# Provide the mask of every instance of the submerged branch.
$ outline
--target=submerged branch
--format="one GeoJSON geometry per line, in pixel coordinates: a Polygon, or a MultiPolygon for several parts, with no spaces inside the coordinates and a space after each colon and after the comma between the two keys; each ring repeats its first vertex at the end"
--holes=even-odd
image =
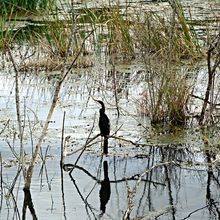
{"type": "MultiPolygon", "coordinates": [[[[63,168],[64,168],[65,171],[70,171],[75,168],[76,169],[78,169],[82,171],[92,179],[98,183],[100,184],[101,183],[101,179],[100,181],[96,176],[92,175],[89,171],[82,167],[77,165],[71,164],[64,164],[63,168]]],[[[119,183],[129,181],[136,181],[140,179],[138,178],[142,175],[138,173],[128,177],[124,177],[120,179],[113,180],[109,180],[110,183],[119,183]]],[[[141,178],[140,182],[148,182],[154,184],[152,185],[157,185],[166,186],[166,184],[162,183],[149,180],[148,180],[141,178]]]]}
{"type": "Polygon", "coordinates": [[[63,151],[64,153],[64,133],[65,121],[65,117],[66,113],[64,110],[63,118],[62,131],[61,144],[61,148],[60,163],[60,167],[62,167],[64,162],[63,163],[64,156],[63,151]]]}
{"type": "Polygon", "coordinates": [[[1,152],[0,153],[0,188],[1,194],[0,209],[0,213],[1,213],[3,198],[3,167],[2,162],[3,164],[1,152]]]}
{"type": "MultiPolygon", "coordinates": [[[[190,213],[189,212],[188,216],[185,217],[180,220],[185,220],[191,218],[191,214],[192,215],[197,212],[207,208],[208,206],[209,208],[209,205],[205,205],[207,206],[204,206],[200,208],[196,209],[190,213]]],[[[218,204],[218,202],[213,202],[216,204],[218,204]]]]}

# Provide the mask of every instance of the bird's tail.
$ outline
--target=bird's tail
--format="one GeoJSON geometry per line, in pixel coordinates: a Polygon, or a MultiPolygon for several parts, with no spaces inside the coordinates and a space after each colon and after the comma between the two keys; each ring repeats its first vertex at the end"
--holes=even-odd
{"type": "Polygon", "coordinates": [[[103,152],[104,154],[108,154],[108,137],[104,136],[104,147],[103,152]]]}

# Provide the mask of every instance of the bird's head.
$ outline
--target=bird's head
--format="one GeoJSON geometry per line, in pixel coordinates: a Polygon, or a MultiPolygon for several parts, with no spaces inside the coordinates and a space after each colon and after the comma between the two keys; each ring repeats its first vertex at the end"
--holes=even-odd
{"type": "Polygon", "coordinates": [[[101,105],[103,110],[105,110],[105,106],[103,102],[100,100],[94,100],[97,102],[101,105]]]}

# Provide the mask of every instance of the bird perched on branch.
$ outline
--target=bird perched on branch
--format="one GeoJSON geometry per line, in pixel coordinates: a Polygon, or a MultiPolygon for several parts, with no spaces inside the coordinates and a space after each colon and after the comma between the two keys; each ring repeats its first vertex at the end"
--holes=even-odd
{"type": "Polygon", "coordinates": [[[100,105],[101,103],[102,108],[99,110],[100,114],[99,119],[99,125],[101,136],[105,137],[104,138],[104,147],[103,152],[104,154],[108,154],[108,137],[110,133],[110,122],[108,117],[105,113],[105,106],[103,102],[99,100],[94,100],[97,101],[100,105]]]}

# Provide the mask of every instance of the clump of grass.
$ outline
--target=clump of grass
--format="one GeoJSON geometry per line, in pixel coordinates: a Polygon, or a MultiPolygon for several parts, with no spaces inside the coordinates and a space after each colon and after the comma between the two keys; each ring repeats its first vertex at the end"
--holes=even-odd
{"type": "Polygon", "coordinates": [[[45,35],[46,41],[48,45],[47,47],[53,55],[59,55],[60,57],[64,57],[66,52],[67,46],[68,45],[67,38],[69,32],[68,28],[66,28],[64,27],[64,23],[61,21],[57,20],[57,21],[52,22],[49,24],[48,24],[46,29],[45,30],[45,35]]]}
{"type": "Polygon", "coordinates": [[[167,115],[170,122],[175,125],[180,125],[185,124],[186,120],[186,110],[188,103],[190,91],[189,86],[186,81],[185,76],[182,76],[178,73],[174,72],[175,73],[171,73],[171,78],[164,87],[164,105],[166,108],[167,115]]]}
{"type": "Polygon", "coordinates": [[[136,36],[139,42],[138,46],[142,51],[142,56],[145,63],[146,69],[147,88],[144,96],[146,112],[148,113],[153,123],[167,122],[173,125],[182,125],[186,123],[188,102],[191,91],[190,86],[185,73],[180,72],[180,68],[178,68],[182,60],[190,59],[192,60],[196,59],[202,55],[195,32],[192,32],[185,18],[181,5],[177,0],[170,1],[173,16],[165,18],[158,15],[152,12],[146,12],[145,15],[137,25],[135,30],[142,30],[136,36]]]}
{"type": "Polygon", "coordinates": [[[36,25],[36,23],[32,22],[27,23],[27,16],[31,14],[37,15],[41,14],[42,10],[40,9],[45,9],[53,11],[55,4],[50,0],[39,0],[31,1],[27,0],[23,1],[11,0],[7,0],[9,1],[4,1],[0,3],[0,14],[3,16],[0,16],[0,28],[1,26],[0,35],[0,49],[4,49],[6,45],[13,47],[15,44],[20,45],[28,43],[35,44],[41,42],[42,37],[44,37],[45,31],[48,24],[43,25],[43,21],[40,21],[41,25],[36,25]],[[40,10],[38,12],[34,11],[38,9],[40,10]]]}
{"type": "Polygon", "coordinates": [[[165,62],[160,62],[160,67],[155,59],[153,63],[152,59],[149,67],[149,63],[146,63],[146,81],[147,83],[145,92],[143,93],[142,104],[142,111],[146,113],[150,117],[152,124],[155,124],[163,122],[165,123],[169,123],[173,125],[181,125],[185,124],[187,117],[187,109],[189,98],[191,91],[191,86],[187,79],[185,74],[176,68],[171,66],[167,66],[165,62]]]}
{"type": "Polygon", "coordinates": [[[192,27],[190,27],[184,15],[182,7],[178,0],[170,1],[170,9],[173,13],[169,18],[169,14],[160,15],[151,11],[142,10],[141,8],[131,8],[125,7],[122,11],[118,2],[116,4],[107,8],[105,7],[101,9],[91,9],[85,8],[80,17],[79,21],[83,23],[90,23],[96,34],[95,38],[97,46],[101,42],[105,42],[110,55],[114,55],[118,59],[131,59],[136,57],[144,51],[155,55],[163,59],[169,54],[169,59],[176,60],[184,58],[195,58],[200,57],[201,53],[197,37],[192,27]],[[98,29],[101,25],[102,28],[98,29]]]}

